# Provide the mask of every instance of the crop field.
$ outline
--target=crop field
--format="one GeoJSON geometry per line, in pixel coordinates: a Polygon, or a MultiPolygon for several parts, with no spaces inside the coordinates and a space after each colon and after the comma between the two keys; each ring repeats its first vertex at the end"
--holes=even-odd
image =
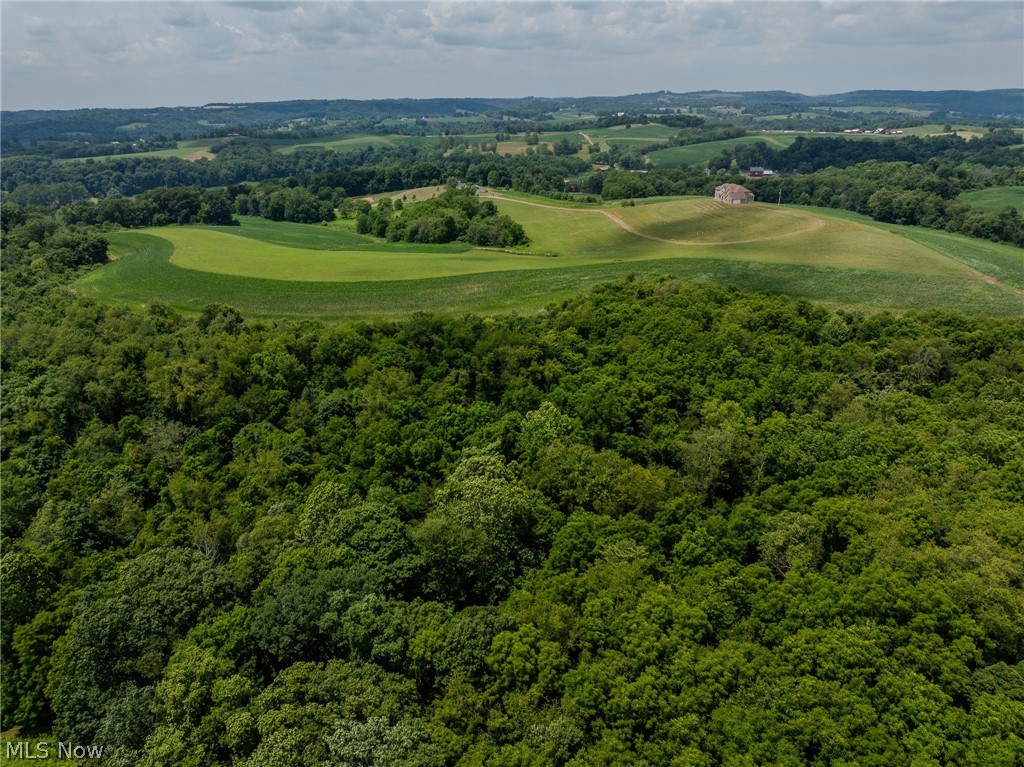
{"type": "Polygon", "coordinates": [[[145,157],[158,158],[178,157],[184,159],[189,159],[199,154],[210,155],[210,150],[214,144],[220,143],[220,139],[198,139],[178,142],[177,147],[173,148],[123,154],[101,155],[88,158],[66,158],[58,159],[57,162],[83,162],[87,159],[102,161],[119,158],[141,158],[145,157]]]}
{"type": "Polygon", "coordinates": [[[983,211],[999,213],[1008,206],[1016,208],[1019,212],[1024,213],[1024,186],[1008,186],[1004,187],[995,187],[962,194],[959,199],[975,208],[983,211]]]}
{"type": "Polygon", "coordinates": [[[458,244],[443,246],[378,243],[345,230],[244,218],[241,227],[173,227],[108,234],[115,260],[78,281],[76,289],[101,301],[120,301],[142,306],[156,300],[193,312],[212,302],[230,303],[248,316],[349,317],[399,316],[418,311],[530,312],[602,281],[632,273],[643,276],[669,275],[785,293],[854,307],[902,309],[935,306],[999,315],[1024,312],[1024,276],[1018,250],[928,230],[879,225],[820,209],[760,205],[728,207],[704,198],[670,199],[631,207],[550,205],[525,199],[498,198],[495,204],[523,224],[532,241],[528,248],[511,251],[481,249],[458,244]]]}
{"type": "Polygon", "coordinates": [[[793,134],[774,133],[750,135],[736,138],[657,150],[647,155],[650,164],[656,168],[676,168],[705,163],[715,158],[724,151],[739,145],[761,142],[767,143],[773,150],[790,146],[798,137],[793,134]]]}

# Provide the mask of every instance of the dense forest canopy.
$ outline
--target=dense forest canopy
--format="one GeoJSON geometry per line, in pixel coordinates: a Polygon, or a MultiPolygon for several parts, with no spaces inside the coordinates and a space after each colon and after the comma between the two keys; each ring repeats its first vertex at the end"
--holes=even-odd
{"type": "Polygon", "coordinates": [[[71,278],[106,251],[100,233],[40,211],[4,209],[3,398],[3,727],[104,746],[110,764],[149,765],[789,765],[1014,764],[1024,751],[1024,322],[937,311],[865,315],[788,299],[666,279],[614,282],[530,317],[418,316],[393,323],[250,322],[221,304],[188,318],[156,302],[143,311],[95,304],[66,290],[71,278]]]}

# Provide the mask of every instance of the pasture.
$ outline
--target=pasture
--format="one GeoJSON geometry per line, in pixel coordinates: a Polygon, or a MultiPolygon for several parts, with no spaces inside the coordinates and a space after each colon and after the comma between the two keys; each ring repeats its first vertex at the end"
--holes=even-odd
{"type": "Polygon", "coordinates": [[[959,199],[977,209],[988,212],[999,213],[1007,207],[1015,207],[1019,212],[1024,213],[1024,186],[1005,186],[1003,187],[994,187],[966,193],[960,195],[959,199]]]}
{"type": "Polygon", "coordinates": [[[399,316],[419,311],[464,312],[532,312],[596,283],[630,274],[649,277],[669,275],[785,293],[863,309],[952,308],[998,315],[1020,314],[1024,302],[1011,286],[1024,286],[1018,250],[928,230],[876,225],[859,217],[817,209],[760,205],[728,207],[704,198],[670,199],[630,207],[550,205],[527,199],[497,198],[495,204],[522,224],[533,241],[526,249],[504,252],[461,245],[433,246],[378,242],[337,228],[245,219],[240,227],[174,227],[109,234],[114,261],[79,280],[77,290],[99,300],[144,306],[156,299],[190,312],[213,302],[228,303],[252,317],[284,316],[325,318],[399,316]]]}

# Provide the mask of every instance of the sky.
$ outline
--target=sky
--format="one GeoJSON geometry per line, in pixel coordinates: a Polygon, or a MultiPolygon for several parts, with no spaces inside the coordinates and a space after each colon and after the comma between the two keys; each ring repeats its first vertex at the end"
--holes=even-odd
{"type": "Polygon", "coordinates": [[[733,1],[469,2],[277,2],[272,0],[167,2],[1,1],[0,104],[4,110],[199,105],[211,102],[280,101],[289,99],[564,96],[615,95],[664,90],[782,90],[818,95],[861,89],[967,90],[1024,87],[1024,2],[875,0],[867,2],[733,1]]]}

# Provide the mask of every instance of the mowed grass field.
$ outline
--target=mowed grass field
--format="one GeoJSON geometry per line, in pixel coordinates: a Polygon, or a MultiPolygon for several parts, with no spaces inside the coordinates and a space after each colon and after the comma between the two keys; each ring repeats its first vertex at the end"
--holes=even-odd
{"type": "Polygon", "coordinates": [[[961,194],[959,199],[977,209],[984,211],[998,213],[1008,206],[1014,207],[1020,212],[1024,213],[1024,186],[1007,186],[1003,187],[995,187],[961,194]]]}
{"type": "Polygon", "coordinates": [[[1024,311],[1024,300],[1008,286],[1024,284],[1024,275],[1014,274],[1012,261],[1020,250],[907,227],[888,228],[810,208],[780,208],[759,204],[729,207],[701,197],[622,207],[571,208],[521,199],[496,199],[497,206],[523,224],[532,241],[527,249],[504,251],[466,247],[374,243],[367,238],[330,228],[244,219],[242,227],[175,227],[109,234],[116,260],[79,280],[77,290],[99,300],[143,305],[159,300],[186,311],[197,311],[210,302],[228,303],[252,317],[288,316],[332,319],[400,316],[419,311],[464,312],[532,312],[599,282],[632,274],[649,277],[670,275],[789,294],[851,307],[899,309],[939,307],[1010,316],[1024,311]]]}

